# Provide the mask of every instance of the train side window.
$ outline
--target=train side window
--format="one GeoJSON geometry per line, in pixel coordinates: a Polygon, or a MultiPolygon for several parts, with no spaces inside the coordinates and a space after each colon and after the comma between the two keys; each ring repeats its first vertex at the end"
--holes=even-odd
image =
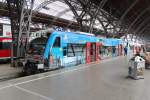
{"type": "Polygon", "coordinates": [[[10,47],[10,43],[8,42],[4,42],[2,48],[5,49],[9,49],[10,47]]]}
{"type": "Polygon", "coordinates": [[[67,48],[65,46],[63,49],[63,56],[66,56],[67,54],[67,48]]]}
{"type": "Polygon", "coordinates": [[[74,57],[75,55],[74,49],[72,45],[73,44],[68,44],[67,47],[67,57],[74,57]]]}
{"type": "Polygon", "coordinates": [[[0,36],[3,36],[3,26],[4,25],[0,24],[0,36]]]}
{"type": "Polygon", "coordinates": [[[0,43],[0,49],[4,48],[3,47],[3,45],[1,41],[0,43]]]}
{"type": "Polygon", "coordinates": [[[3,36],[3,33],[1,32],[2,30],[0,28],[0,36],[3,36]]]}
{"type": "Polygon", "coordinates": [[[60,47],[60,37],[56,37],[53,47],[60,47]]]}

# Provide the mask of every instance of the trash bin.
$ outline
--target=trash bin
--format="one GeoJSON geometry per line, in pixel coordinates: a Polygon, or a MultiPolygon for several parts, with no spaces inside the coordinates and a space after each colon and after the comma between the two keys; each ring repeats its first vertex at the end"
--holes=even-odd
{"type": "Polygon", "coordinates": [[[142,57],[138,56],[134,57],[133,57],[129,60],[129,64],[128,73],[129,77],[130,77],[137,80],[138,79],[144,79],[144,75],[143,77],[144,73],[145,65],[145,61],[142,57]]]}

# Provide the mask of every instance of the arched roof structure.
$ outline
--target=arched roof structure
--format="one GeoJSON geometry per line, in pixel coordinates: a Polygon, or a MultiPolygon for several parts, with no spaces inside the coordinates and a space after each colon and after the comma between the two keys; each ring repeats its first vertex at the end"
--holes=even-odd
{"type": "MultiPolygon", "coordinates": [[[[117,33],[132,34],[144,39],[149,40],[150,36],[149,35],[149,27],[150,27],[149,23],[150,17],[149,18],[150,12],[150,1],[148,0],[46,0],[44,1],[35,7],[35,11],[36,9],[37,11],[44,8],[45,7],[50,7],[51,10],[52,8],[51,9],[52,6],[51,5],[55,3],[56,5],[60,3],[61,1],[61,6],[66,4],[67,5],[63,7],[67,9],[65,13],[63,13],[59,12],[61,16],[61,17],[67,15],[66,13],[68,12],[73,16],[69,16],[70,18],[71,20],[76,21],[80,24],[84,24],[98,28],[102,30],[106,33],[110,33],[109,32],[113,33],[117,33]],[[93,21],[94,19],[94,23],[93,21]]],[[[39,2],[42,0],[34,0],[39,2]]],[[[65,11],[64,9],[62,12],[65,11]]]]}
{"type": "Polygon", "coordinates": [[[9,5],[8,7],[13,16],[12,11],[16,11],[18,17],[12,16],[11,18],[12,23],[17,27],[13,29],[19,30],[20,31],[15,33],[17,33],[21,36],[23,32],[28,36],[29,35],[25,33],[29,33],[30,28],[28,26],[31,20],[31,16],[40,12],[40,14],[46,14],[51,15],[56,17],[52,18],[53,21],[51,22],[52,26],[54,22],[59,18],[70,20],[70,22],[65,26],[67,27],[72,23],[76,22],[80,29],[82,31],[91,32],[96,28],[97,30],[95,31],[103,31],[106,35],[107,33],[118,34],[116,35],[122,34],[126,35],[128,34],[132,34],[132,38],[137,39],[141,39],[146,41],[149,42],[150,38],[149,34],[150,28],[150,1],[148,0],[0,0],[0,2],[5,2],[9,5]],[[15,25],[14,23],[16,22],[12,21],[13,20],[17,20],[15,25]],[[22,32],[22,29],[26,29],[24,30],[22,32]],[[14,8],[15,9],[10,9],[10,8],[14,8]],[[33,13],[30,12],[33,11],[33,13]]]}

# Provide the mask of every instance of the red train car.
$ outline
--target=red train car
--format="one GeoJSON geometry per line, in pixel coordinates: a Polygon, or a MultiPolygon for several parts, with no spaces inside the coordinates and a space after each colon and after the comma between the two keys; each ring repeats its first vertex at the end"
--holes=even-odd
{"type": "Polygon", "coordinates": [[[6,37],[0,37],[0,60],[2,60],[9,59],[11,56],[11,46],[12,38],[6,37]]]}

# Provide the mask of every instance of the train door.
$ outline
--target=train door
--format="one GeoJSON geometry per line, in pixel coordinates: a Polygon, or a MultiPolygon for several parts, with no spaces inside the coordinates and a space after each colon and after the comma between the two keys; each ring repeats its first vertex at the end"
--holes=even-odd
{"type": "Polygon", "coordinates": [[[62,55],[61,42],[61,38],[62,37],[58,36],[54,39],[54,43],[50,51],[50,57],[49,55],[50,63],[50,67],[53,68],[57,68],[61,66],[61,59],[62,55]]]}
{"type": "Polygon", "coordinates": [[[91,47],[90,50],[91,48],[90,52],[91,58],[91,62],[94,62],[96,57],[96,43],[91,43],[91,47]]]}
{"type": "Polygon", "coordinates": [[[86,64],[96,61],[97,61],[101,58],[100,57],[99,53],[100,43],[93,43],[87,42],[86,45],[86,64]]]}
{"type": "Polygon", "coordinates": [[[90,63],[91,61],[90,62],[91,56],[91,52],[90,54],[91,50],[91,44],[92,43],[88,42],[86,44],[86,64],[90,63]]]}
{"type": "Polygon", "coordinates": [[[96,44],[96,52],[95,61],[99,61],[101,59],[100,56],[100,51],[99,53],[101,45],[98,41],[96,44]]]}

